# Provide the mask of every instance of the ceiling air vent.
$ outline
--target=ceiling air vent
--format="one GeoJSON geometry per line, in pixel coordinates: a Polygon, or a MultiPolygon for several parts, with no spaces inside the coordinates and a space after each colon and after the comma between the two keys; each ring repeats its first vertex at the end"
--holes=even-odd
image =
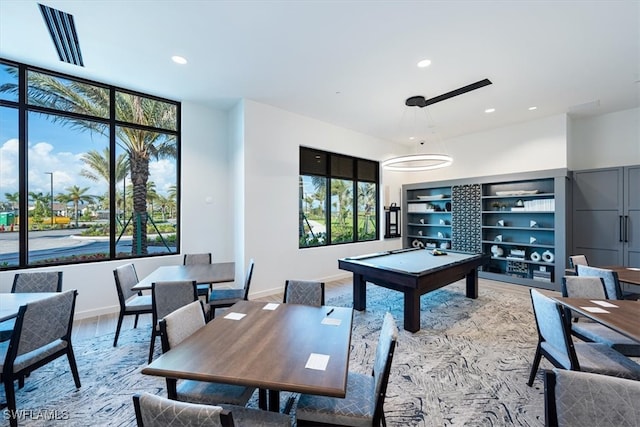
{"type": "Polygon", "coordinates": [[[73,16],[67,13],[39,4],[39,8],[46,23],[53,42],[56,48],[58,54],[61,61],[80,66],[84,66],[77,35],[74,23],[73,16]]]}

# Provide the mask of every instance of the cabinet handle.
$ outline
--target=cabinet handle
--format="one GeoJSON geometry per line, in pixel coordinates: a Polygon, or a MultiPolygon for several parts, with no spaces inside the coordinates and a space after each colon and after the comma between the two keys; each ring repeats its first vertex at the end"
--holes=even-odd
{"type": "Polygon", "coordinates": [[[628,242],[630,240],[628,240],[629,222],[629,217],[627,214],[625,217],[625,226],[624,242],[628,242]]]}
{"type": "Polygon", "coordinates": [[[619,241],[622,242],[624,241],[624,222],[623,217],[621,214],[619,217],[619,241]]]}

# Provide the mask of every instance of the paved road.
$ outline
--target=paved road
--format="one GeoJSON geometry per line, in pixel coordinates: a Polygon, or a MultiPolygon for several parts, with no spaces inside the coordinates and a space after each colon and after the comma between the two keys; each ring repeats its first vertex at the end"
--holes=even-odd
{"type": "MultiPolygon", "coordinates": [[[[29,260],[34,261],[57,257],[85,254],[107,253],[109,249],[109,242],[107,237],[83,237],[78,234],[83,230],[55,230],[49,231],[30,232],[29,238],[29,260]]],[[[5,264],[14,265],[18,263],[18,232],[5,232],[0,234],[0,265],[5,264]]],[[[117,246],[117,252],[131,253],[131,237],[123,236],[117,246]]],[[[166,252],[165,246],[159,247],[151,246],[148,252],[153,253],[166,252]]]]}

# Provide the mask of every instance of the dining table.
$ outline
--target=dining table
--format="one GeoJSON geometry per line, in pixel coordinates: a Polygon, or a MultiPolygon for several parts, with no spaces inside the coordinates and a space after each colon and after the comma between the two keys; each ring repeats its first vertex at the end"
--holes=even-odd
{"type": "Polygon", "coordinates": [[[574,298],[551,296],[554,300],[573,311],[581,314],[614,330],[640,343],[640,301],[630,300],[612,300],[608,299],[604,300],[584,298],[574,298]]]}
{"type": "Polygon", "coordinates": [[[268,410],[279,411],[280,391],[287,391],[344,398],[346,394],[347,378],[353,316],[353,308],[324,306],[318,307],[295,304],[273,303],[243,300],[230,307],[223,316],[217,317],[180,343],[156,359],[142,370],[143,374],[164,377],[170,381],[184,379],[231,384],[257,388],[268,391],[268,410]]]}
{"type": "Polygon", "coordinates": [[[235,279],[235,262],[218,262],[220,263],[202,264],[178,265],[160,266],[150,274],[138,282],[132,289],[135,291],[150,290],[154,282],[193,280],[197,283],[220,283],[233,282],[235,279]]]}
{"type": "Polygon", "coordinates": [[[608,269],[613,271],[617,273],[619,281],[628,284],[640,286],[640,268],[636,267],[620,266],[604,266],[603,269],[608,269]]]}
{"type": "Polygon", "coordinates": [[[53,296],[58,295],[58,293],[52,292],[29,292],[25,293],[0,293],[0,322],[16,317],[21,306],[26,304],[53,296]]]}

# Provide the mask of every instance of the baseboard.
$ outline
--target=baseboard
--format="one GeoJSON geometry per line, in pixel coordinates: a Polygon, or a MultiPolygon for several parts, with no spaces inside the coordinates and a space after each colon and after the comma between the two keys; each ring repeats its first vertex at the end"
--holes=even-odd
{"type": "Polygon", "coordinates": [[[88,318],[97,317],[103,315],[111,314],[115,314],[119,313],[120,307],[118,306],[110,306],[108,307],[102,307],[94,309],[87,310],[81,311],[76,311],[74,315],[74,320],[79,320],[88,318]]]}

